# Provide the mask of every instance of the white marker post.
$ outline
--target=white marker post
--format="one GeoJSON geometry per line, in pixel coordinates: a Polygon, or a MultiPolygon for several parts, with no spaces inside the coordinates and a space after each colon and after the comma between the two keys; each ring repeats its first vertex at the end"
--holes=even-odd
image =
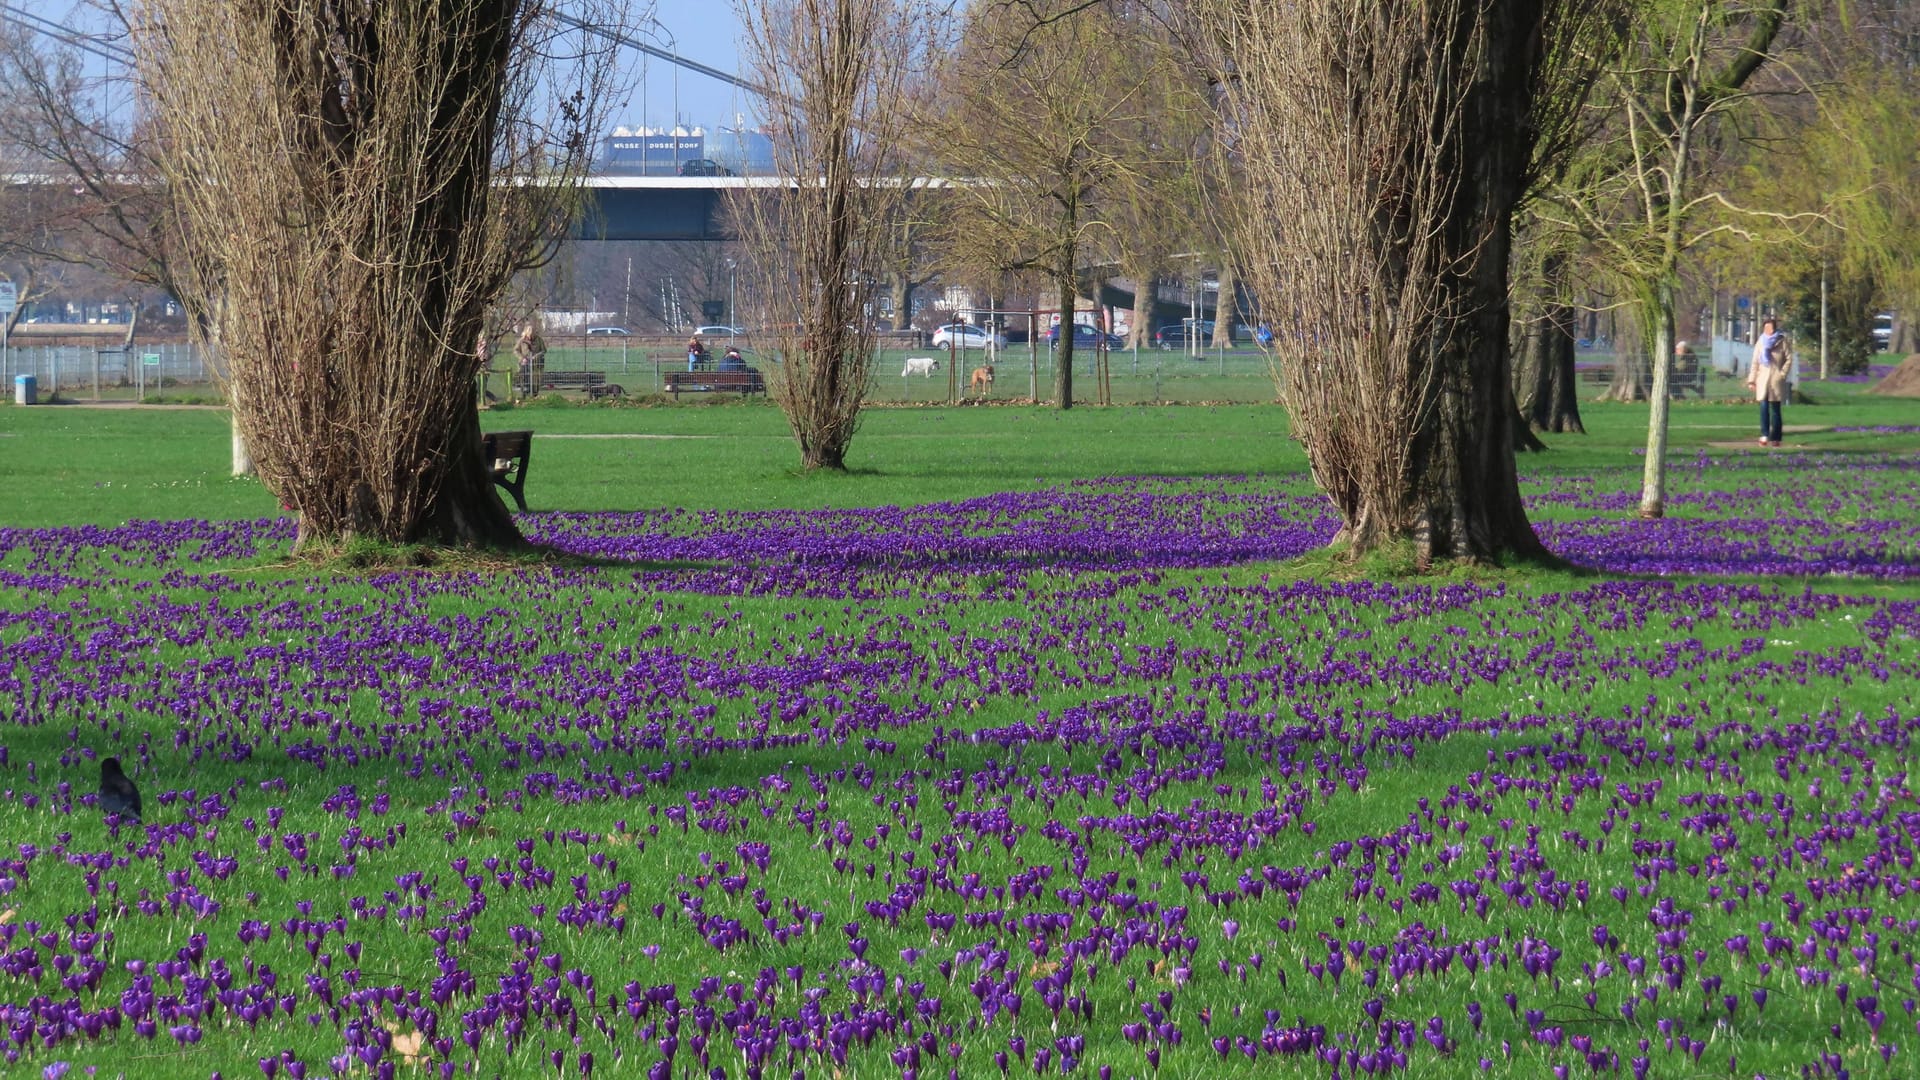
{"type": "Polygon", "coordinates": [[[8,334],[11,318],[17,308],[17,290],[15,284],[9,279],[0,279],[0,370],[11,372],[10,357],[10,344],[8,334]]]}

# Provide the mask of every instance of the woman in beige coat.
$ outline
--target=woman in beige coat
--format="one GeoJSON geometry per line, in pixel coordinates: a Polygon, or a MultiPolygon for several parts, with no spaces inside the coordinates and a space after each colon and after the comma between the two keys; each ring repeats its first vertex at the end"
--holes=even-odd
{"type": "Polygon", "coordinates": [[[1746,382],[1747,387],[1754,391],[1760,408],[1760,445],[1776,447],[1782,445],[1782,406],[1786,392],[1791,361],[1790,345],[1785,335],[1779,332],[1775,320],[1769,319],[1762,323],[1762,333],[1756,343],[1746,382]]]}

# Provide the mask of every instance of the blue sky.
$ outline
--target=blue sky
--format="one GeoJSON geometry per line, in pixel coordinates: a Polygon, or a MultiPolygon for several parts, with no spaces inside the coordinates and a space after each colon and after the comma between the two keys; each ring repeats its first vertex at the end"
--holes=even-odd
{"type": "MultiPolygon", "coordinates": [[[[609,109],[610,125],[665,127],[674,121],[676,105],[683,122],[708,128],[733,122],[735,112],[753,114],[748,96],[721,82],[626,49],[626,83],[630,84],[624,102],[609,109]]],[[[740,23],[730,0],[655,0],[650,4],[635,0],[632,34],[712,67],[750,77],[739,56],[740,23]]],[[[105,25],[96,12],[73,0],[4,0],[11,7],[82,30],[98,30],[105,25]]],[[[85,56],[89,71],[99,74],[107,66],[104,61],[85,56]]],[[[560,0],[564,11],[570,5],[560,0]]]]}
{"type": "MultiPolygon", "coordinates": [[[[657,0],[652,13],[664,30],[636,36],[649,37],[664,47],[677,39],[679,55],[752,79],[755,73],[744,70],[739,47],[740,23],[729,0],[657,0]]],[[[633,83],[627,108],[614,110],[613,123],[635,126],[643,122],[642,105],[644,100],[645,123],[655,127],[669,124],[674,112],[675,79],[674,66],[659,60],[647,60],[643,84],[641,57],[632,53],[629,76],[633,83]]],[[[678,109],[685,122],[710,128],[721,123],[731,124],[735,112],[752,114],[752,105],[747,96],[728,85],[690,71],[678,71],[678,109]]],[[[645,8],[635,8],[637,21],[645,22],[645,8]]]]}

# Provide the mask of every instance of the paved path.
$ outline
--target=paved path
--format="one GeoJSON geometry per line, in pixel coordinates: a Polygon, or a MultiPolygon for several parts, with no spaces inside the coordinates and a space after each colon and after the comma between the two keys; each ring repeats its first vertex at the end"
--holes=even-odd
{"type": "Polygon", "coordinates": [[[542,439],[615,440],[667,440],[690,439],[717,439],[725,436],[710,434],[661,434],[639,433],[557,433],[535,432],[542,439]]]}
{"type": "Polygon", "coordinates": [[[148,404],[132,401],[62,401],[58,403],[45,402],[31,407],[36,408],[127,410],[132,409],[187,411],[227,411],[228,407],[223,404],[160,403],[148,404]]]}

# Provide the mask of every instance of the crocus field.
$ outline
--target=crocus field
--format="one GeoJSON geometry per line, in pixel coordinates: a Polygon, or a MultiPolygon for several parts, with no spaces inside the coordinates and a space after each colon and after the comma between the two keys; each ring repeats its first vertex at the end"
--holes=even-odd
{"type": "Polygon", "coordinates": [[[0,529],[0,1075],[27,1076],[1185,1077],[1910,1077],[1920,1073],[1920,809],[1910,777],[1920,705],[1920,454],[1759,454],[1700,450],[1675,458],[1667,521],[1634,520],[1639,463],[1527,476],[1531,509],[1549,546],[1585,570],[1369,581],[1305,560],[1335,529],[1303,474],[1083,479],[952,501],[878,508],[530,513],[528,535],[578,558],[478,569],[355,574],[289,563],[283,518],[0,529]],[[144,824],[104,823],[94,795],[100,757],[118,755],[146,794],[144,824]]]}

